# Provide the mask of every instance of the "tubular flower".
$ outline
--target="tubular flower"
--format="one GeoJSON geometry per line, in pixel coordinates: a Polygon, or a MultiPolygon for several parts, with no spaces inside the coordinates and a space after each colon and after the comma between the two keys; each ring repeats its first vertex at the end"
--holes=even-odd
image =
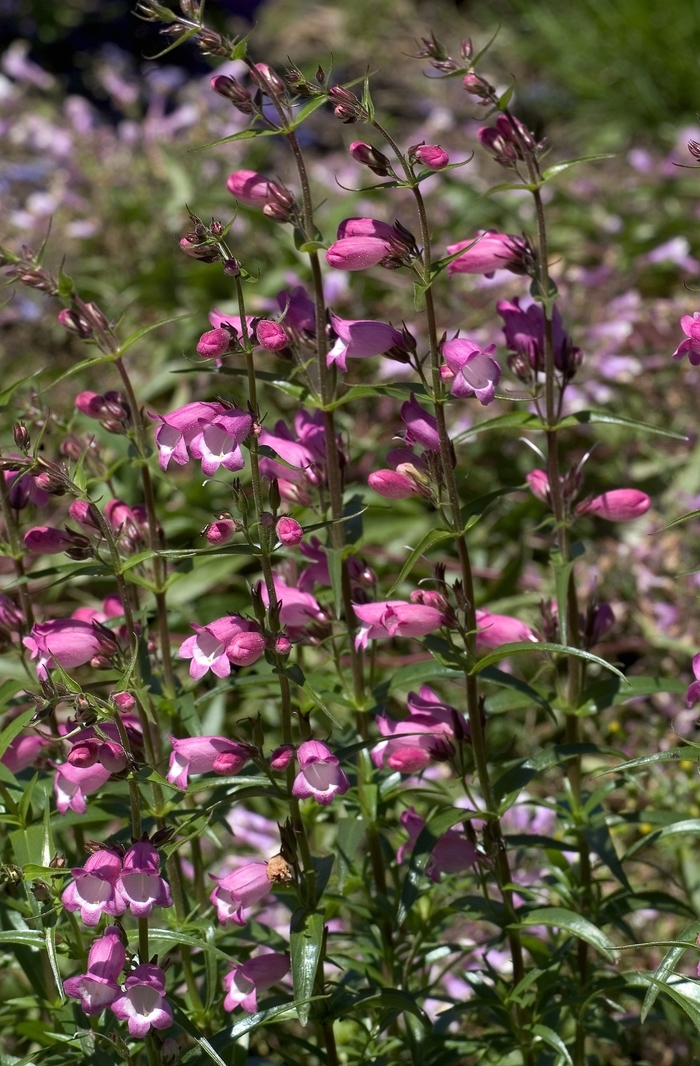
{"type": "Polygon", "coordinates": [[[127,852],[124,858],[121,874],[116,884],[116,891],[133,914],[138,918],[149,916],[154,905],[166,908],[172,907],[172,898],[168,884],[160,875],[160,856],[155,847],[145,839],[133,845],[127,852]]]}
{"type": "Polygon", "coordinates": [[[95,940],[91,946],[88,956],[87,972],[67,979],[62,985],[67,996],[80,1000],[81,1009],[88,1015],[99,1015],[105,1007],[110,1006],[120,993],[117,979],[124,967],[126,954],[120,933],[116,926],[109,926],[102,937],[95,940]]]}
{"type": "Polygon", "coordinates": [[[181,738],[169,737],[173,750],[170,757],[170,764],[167,779],[181,789],[187,789],[189,774],[199,774],[213,772],[220,774],[235,774],[241,770],[250,756],[250,749],[244,744],[218,736],[198,736],[190,738],[181,738]]]}
{"type": "Polygon", "coordinates": [[[692,667],[695,678],[695,680],[688,688],[686,692],[686,704],[688,708],[692,707],[700,698],[700,653],[692,659],[692,667]]]}
{"type": "Polygon", "coordinates": [[[363,604],[352,603],[354,611],[361,624],[355,640],[356,647],[366,648],[369,639],[380,639],[397,636],[402,637],[421,637],[433,632],[445,624],[446,620],[444,613],[434,607],[397,600],[363,604]]]}
{"type": "Polygon", "coordinates": [[[239,966],[235,967],[226,974],[224,984],[227,993],[224,1003],[224,1010],[231,1011],[240,1006],[246,1012],[252,1014],[257,1012],[257,995],[282,979],[290,971],[290,955],[272,952],[249,959],[239,966]]]}
{"type": "Polygon", "coordinates": [[[37,677],[41,680],[47,680],[48,670],[57,664],[67,670],[83,665],[98,655],[109,655],[114,653],[116,645],[110,640],[106,631],[104,633],[90,622],[72,618],[54,620],[33,626],[29,636],[23,639],[23,643],[30,651],[30,659],[37,659],[36,667],[37,677]]]}
{"type": "Polygon", "coordinates": [[[162,969],[152,964],[142,963],[126,979],[123,993],[110,1004],[110,1008],[117,1018],[128,1023],[129,1034],[133,1037],[142,1038],[153,1028],[161,1030],[171,1027],[173,1020],[172,1008],[165,997],[165,975],[162,969]]]}
{"type": "Polygon", "coordinates": [[[198,681],[211,669],[214,674],[221,678],[229,676],[232,663],[240,666],[253,664],[263,653],[265,645],[264,639],[254,623],[233,614],[214,621],[205,626],[191,623],[196,635],[186,639],[180,647],[179,654],[181,658],[191,659],[189,674],[198,681]]]}
{"type": "Polygon", "coordinates": [[[112,771],[98,762],[85,768],[66,762],[56,768],[56,774],[54,780],[54,791],[56,796],[57,808],[60,814],[65,814],[69,809],[78,814],[85,814],[87,810],[86,796],[100,789],[110,778],[112,771]]]}
{"type": "Polygon", "coordinates": [[[462,398],[476,395],[482,405],[487,405],[494,399],[495,391],[501,376],[501,367],[492,357],[496,349],[494,344],[482,349],[472,341],[457,338],[442,345],[444,363],[441,369],[441,377],[446,381],[451,383],[451,395],[462,398]]]}
{"type": "Polygon", "coordinates": [[[691,365],[696,366],[700,365],[700,312],[695,312],[692,316],[686,315],[681,318],[680,324],[686,339],[679,344],[672,357],[678,360],[687,354],[691,365]]]}
{"type": "Polygon", "coordinates": [[[495,649],[504,644],[527,641],[537,642],[537,637],[527,625],[514,617],[498,614],[493,614],[486,610],[476,610],[477,628],[476,642],[480,648],[495,649]]]}
{"type": "MultiPolygon", "coordinates": [[[[468,869],[475,864],[478,858],[477,849],[465,836],[454,829],[450,829],[440,837],[432,852],[425,869],[426,876],[439,883],[441,873],[457,873],[468,869]]],[[[419,835],[425,825],[425,821],[411,807],[401,815],[401,821],[409,836],[409,840],[398,850],[397,859],[401,863],[405,856],[412,851],[419,835]]]]}
{"type": "Polygon", "coordinates": [[[448,245],[447,250],[450,255],[465,249],[464,253],[448,264],[448,275],[463,273],[470,274],[482,274],[490,278],[499,269],[505,269],[518,274],[524,273],[523,258],[526,246],[522,238],[493,231],[478,231],[474,238],[448,245]]]}
{"type": "Polygon", "coordinates": [[[350,320],[342,319],[331,311],[331,324],[338,338],[327,354],[327,365],[331,366],[335,363],[342,372],[347,371],[347,358],[366,358],[380,355],[395,347],[404,347],[404,336],[388,323],[370,320],[350,320]]]}
{"type": "Polygon", "coordinates": [[[579,504],[576,510],[578,514],[594,514],[612,521],[626,521],[633,520],[643,515],[649,510],[651,503],[650,497],[639,490],[627,488],[608,491],[590,501],[579,504]]]}
{"type": "Polygon", "coordinates": [[[156,431],[155,437],[159,455],[159,466],[166,471],[171,459],[179,465],[186,465],[190,458],[188,448],[194,437],[201,433],[201,425],[213,422],[219,416],[225,414],[228,409],[223,403],[195,402],[176,409],[165,416],[150,414],[151,418],[160,423],[156,431]]]}
{"type": "Polygon", "coordinates": [[[249,434],[252,423],[252,416],[240,410],[234,408],[210,421],[203,421],[197,433],[192,437],[189,446],[192,457],[201,460],[203,473],[208,477],[215,476],[220,466],[231,472],[241,470],[245,465],[240,445],[249,434]]]}
{"type": "Polygon", "coordinates": [[[428,451],[439,452],[440,446],[436,418],[422,407],[413,393],[409,400],[402,404],[400,414],[406,428],[404,439],[407,446],[412,446],[418,444],[428,451]]]}
{"type": "Polygon", "coordinates": [[[433,759],[441,761],[451,756],[453,749],[451,741],[456,737],[463,738],[469,736],[469,726],[464,716],[454,708],[442,702],[430,686],[423,685],[418,693],[410,692],[407,703],[409,715],[399,722],[384,716],[377,716],[377,726],[384,739],[371,750],[371,757],[377,767],[386,766],[404,773],[412,773],[425,768],[433,759]]]}
{"type": "Polygon", "coordinates": [[[82,921],[87,926],[92,927],[98,924],[103,913],[116,917],[124,913],[126,909],[126,903],[116,889],[122,866],[120,857],[114,852],[103,849],[91,854],[83,867],[73,868],[71,872],[74,879],[64,891],[61,898],[64,908],[70,912],[80,911],[82,921]]]}
{"type": "Polygon", "coordinates": [[[292,794],[298,798],[313,798],[321,805],[328,806],[336,795],[342,795],[349,790],[350,784],[348,777],[340,767],[338,760],[326,745],[318,741],[311,740],[300,744],[297,755],[301,768],[293,784],[292,794]]]}
{"type": "Polygon", "coordinates": [[[243,866],[221,878],[210,875],[218,884],[209,897],[216,908],[218,920],[223,924],[231,922],[243,927],[247,921],[246,911],[269,894],[271,884],[267,871],[267,863],[254,862],[243,866]]]}

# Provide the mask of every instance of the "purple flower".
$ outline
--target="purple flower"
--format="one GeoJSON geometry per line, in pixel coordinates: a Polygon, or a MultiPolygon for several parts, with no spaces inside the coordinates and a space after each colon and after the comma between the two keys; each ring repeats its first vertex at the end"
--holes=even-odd
{"type": "Polygon", "coordinates": [[[264,638],[254,623],[235,615],[231,615],[216,620],[205,626],[191,623],[196,635],[185,640],[178,651],[181,658],[191,659],[189,674],[198,681],[211,669],[214,674],[221,678],[229,676],[231,669],[231,663],[242,666],[252,664],[263,654],[265,645],[264,638]]]}
{"type": "Polygon", "coordinates": [[[334,362],[342,372],[347,371],[347,358],[366,358],[383,354],[395,346],[404,347],[403,335],[387,323],[370,320],[348,320],[342,319],[331,311],[331,321],[333,329],[337,336],[336,342],[327,354],[327,365],[331,366],[334,362]]]}
{"type": "MultiPolygon", "coordinates": [[[[522,309],[517,298],[512,301],[499,301],[496,309],[504,320],[504,333],[507,346],[513,352],[522,356],[535,372],[544,372],[544,318],[541,305],[533,303],[526,309],[522,309]]],[[[555,366],[561,371],[575,371],[581,360],[581,350],[573,346],[571,339],[564,329],[559,309],[555,304],[552,314],[552,329],[555,366]]]]}
{"type": "Polygon", "coordinates": [[[262,319],[258,324],[256,328],[256,338],[260,346],[269,351],[278,351],[283,349],[288,346],[289,340],[287,334],[283,326],[276,322],[266,319],[262,319]]]}
{"type": "Polygon", "coordinates": [[[116,889],[122,866],[120,857],[114,852],[103,849],[91,854],[82,868],[73,868],[71,872],[74,879],[64,891],[61,898],[64,907],[71,912],[80,911],[82,921],[87,926],[92,927],[98,924],[103,913],[116,917],[124,913],[126,909],[126,903],[116,889]]]}
{"type": "Polygon", "coordinates": [[[160,856],[155,847],[145,839],[133,844],[124,857],[121,875],[116,884],[116,891],[131,911],[137,917],[147,917],[155,905],[165,908],[172,906],[172,898],[168,884],[160,875],[160,856]]]}
{"type": "Polygon", "coordinates": [[[202,426],[225,414],[228,409],[223,403],[195,402],[176,409],[165,416],[150,414],[151,418],[160,422],[155,435],[161,469],[167,470],[171,458],[179,465],[186,465],[189,460],[188,446],[196,435],[201,434],[202,426]]]}
{"type": "Polygon", "coordinates": [[[196,347],[197,353],[203,358],[213,358],[218,360],[228,351],[232,338],[231,332],[222,327],[205,332],[200,338],[196,347]]]}
{"type": "Polygon", "coordinates": [[[452,244],[447,247],[448,254],[453,254],[465,248],[465,253],[448,264],[448,276],[459,273],[482,274],[490,278],[497,269],[505,269],[517,273],[525,273],[522,266],[525,243],[521,238],[492,231],[478,231],[474,238],[452,244]]]}
{"type": "Polygon", "coordinates": [[[336,794],[343,795],[350,787],[350,782],[344,771],[340,768],[339,761],[325,744],[311,739],[301,744],[298,750],[298,758],[301,768],[293,784],[292,795],[301,798],[312,798],[325,807],[332,802],[336,794]]]}
{"type": "Polygon", "coordinates": [[[202,421],[198,432],[192,438],[188,446],[192,457],[201,460],[203,473],[208,477],[214,476],[221,465],[228,471],[238,471],[245,466],[240,444],[249,434],[252,423],[252,416],[240,410],[234,408],[210,421],[202,421]]]}
{"type": "Polygon", "coordinates": [[[33,626],[29,635],[23,639],[23,643],[30,651],[30,659],[38,659],[36,666],[37,676],[40,680],[46,680],[48,676],[47,668],[53,667],[57,664],[63,668],[69,670],[87,663],[95,656],[112,654],[115,650],[115,644],[110,641],[107,633],[100,630],[90,622],[72,618],[54,620],[33,626]]]}
{"type": "Polygon", "coordinates": [[[278,183],[256,172],[248,170],[239,170],[230,174],[227,180],[227,189],[239,201],[250,206],[263,207],[276,202],[274,192],[282,188],[278,183]]]}
{"type": "Polygon", "coordinates": [[[280,981],[290,970],[290,955],[271,952],[250,959],[228,972],[225,977],[224,984],[227,993],[224,1003],[224,1010],[231,1011],[240,1006],[244,1011],[252,1014],[257,1012],[257,994],[280,981]]]}
{"type": "Polygon", "coordinates": [[[386,765],[401,772],[410,773],[423,769],[434,759],[443,760],[449,757],[453,750],[451,742],[458,732],[461,737],[469,736],[469,726],[464,716],[454,708],[442,702],[435,692],[425,684],[418,694],[411,692],[408,697],[409,715],[400,722],[381,716],[377,716],[377,725],[382,736],[386,738],[372,748],[371,757],[377,768],[386,765]]]}
{"type": "Polygon", "coordinates": [[[700,312],[695,312],[692,316],[686,315],[681,318],[680,323],[682,329],[687,339],[681,342],[673,354],[673,359],[680,359],[687,354],[691,365],[696,366],[700,365],[700,312]]]}
{"type": "Polygon", "coordinates": [[[56,774],[54,780],[54,788],[58,810],[60,814],[65,814],[69,809],[79,814],[85,814],[87,810],[86,796],[100,789],[110,778],[112,771],[99,762],[87,767],[74,766],[68,761],[56,767],[56,774]]]}
{"type": "Polygon", "coordinates": [[[167,779],[181,789],[187,789],[189,774],[199,774],[213,772],[221,774],[235,774],[241,770],[250,756],[250,749],[244,744],[218,736],[199,736],[190,738],[181,738],[169,737],[173,750],[171,755],[167,779]]]}
{"type": "Polygon", "coordinates": [[[700,653],[692,659],[692,668],[696,680],[689,686],[686,692],[686,704],[688,708],[692,707],[700,698],[700,653]]]}
{"type": "Polygon", "coordinates": [[[412,478],[404,473],[389,469],[381,469],[371,473],[368,477],[368,486],[381,496],[388,499],[405,499],[411,497],[419,492],[418,486],[412,478]]]}
{"type": "MultiPolygon", "coordinates": [[[[439,839],[432,852],[425,869],[426,876],[439,883],[441,873],[457,873],[468,869],[476,863],[478,856],[476,848],[465,836],[451,828],[439,839]]],[[[401,815],[401,822],[409,835],[409,840],[398,850],[397,859],[400,863],[413,849],[420,833],[425,826],[425,822],[411,807],[401,815]]]]}
{"type": "Polygon", "coordinates": [[[436,418],[422,407],[416,399],[415,395],[411,394],[410,400],[403,403],[400,414],[406,428],[404,440],[409,447],[418,444],[429,451],[439,452],[440,446],[436,418]]]}
{"type": "Polygon", "coordinates": [[[299,522],[287,515],[283,515],[278,520],[276,526],[276,534],[280,543],[286,547],[295,547],[301,543],[304,533],[303,529],[299,522]]]}
{"type": "Polygon", "coordinates": [[[364,604],[353,603],[354,612],[362,625],[355,638],[356,647],[366,648],[369,639],[380,639],[397,636],[404,637],[421,637],[433,632],[446,623],[444,613],[434,607],[397,600],[364,604]]]}
{"type": "Polygon", "coordinates": [[[338,228],[338,240],[326,251],[326,261],[332,268],[350,271],[365,269],[378,264],[385,265],[400,265],[401,259],[407,255],[411,248],[406,236],[395,227],[380,221],[368,218],[351,218],[343,221],[338,228]]]}
{"type": "Polygon", "coordinates": [[[33,765],[44,747],[51,742],[38,734],[24,734],[14,738],[0,757],[0,760],[14,775],[33,765]]]}
{"type": "Polygon", "coordinates": [[[422,144],[412,150],[412,154],[418,162],[432,170],[440,170],[449,164],[449,156],[441,146],[435,145],[422,144]]]}
{"type": "MultiPolygon", "coordinates": [[[[312,620],[325,621],[326,617],[318,602],[312,594],[295,587],[289,586],[280,577],[274,576],[274,588],[277,599],[282,605],[279,616],[281,625],[287,627],[292,631],[298,630],[312,620]]],[[[259,589],[265,606],[269,606],[269,599],[266,586],[264,582],[259,589]]]]}
{"type": "Polygon", "coordinates": [[[216,908],[218,920],[223,924],[231,922],[243,927],[247,920],[246,911],[269,894],[271,884],[267,871],[267,863],[254,862],[246,864],[220,879],[211,875],[213,880],[218,881],[217,886],[211,894],[210,899],[216,908]]]}
{"type": "Polygon", "coordinates": [[[75,976],[64,981],[64,990],[67,996],[80,1000],[81,1009],[88,1015],[98,1015],[121,994],[116,980],[124,967],[126,952],[117,926],[108,926],[103,936],[94,941],[89,951],[87,973],[75,976]]]}
{"type": "Polygon", "coordinates": [[[457,339],[443,343],[442,352],[445,361],[441,369],[441,375],[444,380],[451,382],[451,395],[462,398],[476,395],[483,406],[494,400],[495,390],[501,375],[500,365],[491,357],[497,348],[494,344],[482,349],[469,339],[457,339]]]}
{"type": "Polygon", "coordinates": [[[75,533],[48,526],[36,526],[26,532],[23,539],[25,548],[33,554],[45,555],[58,554],[73,549],[84,549],[88,543],[84,537],[75,533]]]}
{"type": "Polygon", "coordinates": [[[165,997],[165,975],[162,969],[154,965],[145,963],[140,965],[127,977],[122,994],[109,1007],[119,1020],[127,1021],[130,1036],[139,1038],[144,1037],[152,1027],[160,1030],[168,1028],[173,1022],[173,1010],[165,997]]]}
{"type": "Polygon", "coordinates": [[[314,302],[308,295],[303,286],[299,285],[290,290],[282,290],[277,295],[277,302],[283,314],[283,321],[286,328],[292,329],[298,333],[315,335],[316,329],[316,310],[314,302]]]}
{"type": "Polygon", "coordinates": [[[495,614],[483,609],[476,611],[477,629],[477,644],[480,648],[495,649],[504,644],[517,642],[530,641],[537,642],[537,638],[533,632],[526,624],[511,616],[495,614]]]}

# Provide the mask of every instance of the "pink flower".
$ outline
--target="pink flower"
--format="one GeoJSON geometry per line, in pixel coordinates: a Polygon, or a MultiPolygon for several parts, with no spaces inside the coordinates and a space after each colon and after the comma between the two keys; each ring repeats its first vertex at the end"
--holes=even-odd
{"type": "Polygon", "coordinates": [[[191,659],[189,674],[198,681],[211,669],[214,674],[221,678],[229,676],[231,669],[231,663],[242,666],[252,664],[263,654],[265,645],[263,637],[254,623],[235,615],[231,615],[216,620],[205,626],[191,623],[196,635],[186,639],[180,647],[179,654],[181,658],[191,659]]]}
{"type": "Polygon", "coordinates": [[[188,774],[199,774],[213,772],[223,774],[235,774],[241,770],[250,756],[250,749],[244,744],[218,736],[199,736],[190,738],[181,738],[169,737],[173,750],[171,755],[167,779],[181,789],[188,788],[188,774]]]}
{"type": "MultiPolygon", "coordinates": [[[[503,327],[506,343],[509,349],[524,358],[533,370],[539,372],[544,372],[544,316],[540,304],[533,303],[526,309],[520,308],[519,299],[511,301],[501,301],[497,302],[497,311],[505,321],[503,327]]],[[[555,305],[552,314],[552,326],[555,367],[571,376],[580,363],[582,356],[580,349],[574,347],[571,339],[564,329],[558,307],[555,305]]]]}
{"type": "Polygon", "coordinates": [[[30,651],[30,659],[38,659],[36,666],[37,676],[40,680],[46,680],[48,676],[47,669],[59,665],[67,671],[89,662],[95,656],[113,654],[116,646],[109,638],[91,623],[75,619],[58,619],[33,626],[29,636],[23,639],[23,643],[30,651]]]}
{"type": "Polygon", "coordinates": [[[444,614],[434,607],[397,600],[364,604],[353,603],[354,612],[362,625],[355,638],[356,647],[366,648],[369,639],[380,639],[397,636],[404,637],[422,637],[441,627],[446,621],[444,614]]]}
{"type": "Polygon", "coordinates": [[[91,391],[84,391],[77,395],[74,402],[76,409],[87,416],[96,419],[102,418],[104,413],[104,396],[91,391]]]}
{"type": "Polygon", "coordinates": [[[491,357],[497,348],[494,344],[482,349],[469,339],[456,339],[443,343],[442,350],[444,363],[441,369],[442,379],[451,382],[451,395],[462,398],[476,395],[483,406],[494,400],[495,390],[501,375],[500,365],[491,357]]]}
{"type": "Polygon", "coordinates": [[[277,295],[277,300],[285,327],[301,334],[316,335],[316,308],[303,286],[299,285],[290,290],[282,290],[277,295]]]}
{"type": "Polygon", "coordinates": [[[237,530],[236,522],[230,518],[222,518],[215,521],[208,526],[204,535],[210,544],[217,546],[222,546],[230,542],[233,538],[237,530]]]}
{"type": "Polygon", "coordinates": [[[413,773],[425,768],[432,759],[443,760],[450,757],[453,750],[451,742],[458,732],[460,737],[469,736],[469,726],[464,716],[454,708],[442,702],[437,694],[429,686],[423,685],[419,694],[411,692],[408,697],[409,716],[399,722],[379,715],[375,721],[384,739],[371,750],[371,757],[377,767],[387,766],[404,773],[413,773]]]}
{"type": "MultiPolygon", "coordinates": [[[[425,869],[426,876],[439,883],[441,873],[457,873],[468,869],[476,863],[478,856],[476,848],[465,836],[451,828],[439,839],[432,852],[425,869]]],[[[408,853],[412,851],[420,833],[425,826],[425,822],[411,807],[400,816],[402,824],[409,834],[409,841],[400,848],[397,854],[397,862],[402,862],[408,853]]]]}
{"type": "Polygon", "coordinates": [[[527,625],[514,617],[498,614],[494,614],[486,610],[476,610],[477,630],[477,644],[480,648],[495,649],[504,644],[528,641],[537,642],[537,637],[527,625]]]}
{"type": "Polygon", "coordinates": [[[256,330],[256,337],[259,345],[269,351],[278,351],[283,349],[288,346],[289,340],[286,331],[279,323],[264,319],[258,323],[256,330]]]}
{"type": "Polygon", "coordinates": [[[546,472],[540,469],[535,469],[526,476],[526,480],[533,494],[540,499],[546,502],[550,502],[550,491],[549,478],[546,472]]]}
{"type": "Polygon", "coordinates": [[[452,244],[447,247],[448,254],[453,254],[463,249],[467,249],[463,254],[448,264],[448,275],[463,273],[470,274],[482,274],[491,277],[497,269],[506,269],[516,273],[523,273],[522,264],[524,241],[520,238],[506,234],[483,230],[477,232],[474,238],[452,244]]]}
{"type": "Polygon", "coordinates": [[[30,474],[22,474],[16,470],[5,470],[3,473],[5,480],[9,503],[13,510],[21,510],[31,503],[38,507],[45,507],[49,500],[49,494],[41,487],[37,477],[30,474]]]}
{"type": "Polygon", "coordinates": [[[167,1029],[173,1022],[173,1010],[165,997],[165,975],[162,969],[152,964],[142,963],[126,979],[123,992],[109,1007],[119,1020],[127,1021],[130,1036],[140,1038],[144,1037],[152,1027],[159,1030],[167,1029]]]}
{"type": "Polygon", "coordinates": [[[643,515],[649,510],[651,503],[650,497],[639,490],[627,488],[608,491],[590,501],[579,504],[576,510],[578,514],[594,514],[612,521],[624,521],[633,520],[643,515]]]}
{"type": "MultiPolygon", "coordinates": [[[[274,586],[276,597],[282,604],[280,612],[280,624],[293,630],[299,629],[312,620],[325,621],[326,617],[318,602],[312,594],[295,587],[289,586],[279,577],[273,576],[274,586]]],[[[269,606],[269,599],[266,586],[263,582],[260,589],[261,595],[265,606],[269,606]]]]}
{"type": "Polygon", "coordinates": [[[99,532],[100,528],[98,523],[94,517],[94,509],[92,504],[82,500],[74,500],[69,507],[69,511],[70,517],[88,531],[92,533],[99,532]]]}
{"type": "Polygon", "coordinates": [[[331,366],[334,362],[342,372],[347,371],[347,358],[366,358],[383,354],[395,346],[404,347],[403,335],[387,323],[370,320],[348,320],[342,319],[331,311],[331,321],[333,329],[337,336],[336,342],[327,354],[327,365],[331,366]]]}
{"type": "Polygon", "coordinates": [[[213,421],[229,409],[222,403],[194,402],[177,409],[165,416],[153,414],[149,416],[160,423],[155,435],[159,454],[159,466],[166,471],[171,458],[179,465],[185,465],[189,460],[188,447],[194,437],[201,433],[202,425],[213,421]]]}
{"type": "Polygon", "coordinates": [[[339,761],[325,744],[318,741],[311,740],[302,743],[299,747],[297,755],[301,769],[293,784],[292,795],[301,798],[312,798],[325,807],[332,802],[336,794],[343,795],[350,787],[350,782],[344,771],[340,768],[339,761]]]}
{"type": "Polygon", "coordinates": [[[113,925],[107,927],[103,936],[96,939],[91,946],[88,956],[87,973],[68,978],[63,984],[66,995],[80,1000],[81,1009],[88,1015],[99,1015],[105,1007],[110,1005],[121,994],[116,980],[124,967],[126,954],[118,928],[113,925]]]}
{"type": "Polygon", "coordinates": [[[414,394],[411,394],[410,400],[403,403],[401,409],[401,418],[406,427],[404,439],[407,446],[420,445],[428,451],[439,452],[440,446],[436,418],[422,407],[417,400],[414,394]]]}
{"type": "Polygon", "coordinates": [[[83,769],[93,766],[98,763],[111,774],[119,773],[125,769],[128,760],[124,748],[118,743],[111,741],[100,741],[96,736],[75,741],[72,746],[67,760],[70,765],[83,769]]]}
{"type": "Polygon", "coordinates": [[[224,984],[227,993],[224,1003],[224,1010],[231,1011],[240,1006],[245,1011],[252,1014],[257,1012],[257,993],[265,990],[279,981],[290,971],[290,955],[272,952],[249,959],[241,965],[235,967],[225,975],[224,984]]]}
{"type": "Polygon", "coordinates": [[[682,329],[687,339],[681,342],[673,354],[673,359],[680,359],[687,354],[691,365],[696,366],[700,365],[700,312],[695,312],[692,316],[686,315],[681,318],[680,323],[682,329]]]}
{"type": "Polygon", "coordinates": [[[251,415],[237,409],[233,408],[211,421],[204,421],[189,443],[190,452],[193,457],[201,460],[203,473],[208,477],[213,477],[221,466],[230,471],[238,471],[245,466],[240,444],[249,434],[252,423],[251,415]]]}
{"type": "Polygon", "coordinates": [[[303,529],[299,522],[289,516],[283,516],[278,519],[276,527],[276,533],[280,543],[287,547],[294,547],[301,543],[304,533],[303,529]]]}
{"type": "Polygon", "coordinates": [[[154,905],[166,908],[172,907],[172,898],[168,884],[160,875],[160,856],[155,847],[147,840],[141,840],[134,844],[127,852],[124,858],[121,874],[114,888],[135,917],[145,917],[150,914],[154,905]]]}
{"type": "Polygon", "coordinates": [[[84,537],[78,534],[48,526],[37,526],[27,531],[23,539],[25,548],[33,554],[44,555],[58,554],[73,549],[80,549],[86,547],[88,543],[84,537]]]}
{"type": "Polygon", "coordinates": [[[416,160],[425,166],[433,170],[440,170],[449,164],[449,155],[438,145],[431,145],[423,144],[413,149],[412,153],[416,160]]]}
{"type": "Polygon", "coordinates": [[[284,771],[294,758],[296,748],[291,744],[285,744],[274,750],[270,757],[270,766],[276,772],[284,771]]]}
{"type": "Polygon", "coordinates": [[[415,481],[407,475],[394,470],[386,469],[381,469],[371,473],[368,477],[368,485],[381,496],[388,499],[406,499],[416,494],[420,491],[415,481]]]}
{"type": "Polygon", "coordinates": [[[16,774],[33,765],[41,752],[50,742],[41,735],[33,734],[28,735],[24,734],[14,738],[0,757],[0,761],[6,766],[11,773],[16,774]]]}
{"type": "Polygon", "coordinates": [[[57,767],[54,782],[54,789],[56,796],[57,808],[60,814],[65,814],[69,809],[79,814],[85,814],[87,810],[86,796],[100,789],[109,779],[112,772],[100,763],[84,768],[66,762],[57,767]]]}
{"type": "Polygon", "coordinates": [[[196,347],[197,353],[204,358],[212,358],[219,359],[228,351],[232,338],[231,332],[223,328],[217,328],[206,332],[200,338],[196,347]]]}
{"type": "Polygon", "coordinates": [[[103,913],[118,918],[126,909],[126,903],[116,889],[122,866],[120,857],[114,852],[103,849],[90,855],[83,867],[73,868],[71,872],[74,879],[63,892],[61,899],[64,907],[71,912],[80,911],[82,921],[87,926],[92,927],[98,924],[103,913]]]}
{"type": "Polygon", "coordinates": [[[692,659],[692,668],[696,680],[689,686],[686,692],[686,704],[688,708],[692,707],[700,698],[700,653],[692,659]]]}
{"type": "Polygon", "coordinates": [[[283,188],[276,182],[266,178],[261,174],[248,170],[239,170],[230,174],[226,183],[228,191],[241,202],[249,206],[262,207],[275,202],[274,191],[283,188]]]}
{"type": "Polygon", "coordinates": [[[326,260],[331,267],[349,271],[365,269],[377,264],[398,265],[411,249],[407,236],[395,227],[375,219],[365,218],[351,218],[343,221],[338,228],[338,240],[330,246],[326,254],[326,260]]]}
{"type": "Polygon", "coordinates": [[[211,876],[213,880],[218,881],[217,886],[211,894],[210,899],[216,908],[218,919],[222,924],[233,922],[240,926],[245,926],[247,919],[245,912],[270,893],[270,883],[267,872],[267,863],[254,862],[243,866],[221,878],[211,876]]]}

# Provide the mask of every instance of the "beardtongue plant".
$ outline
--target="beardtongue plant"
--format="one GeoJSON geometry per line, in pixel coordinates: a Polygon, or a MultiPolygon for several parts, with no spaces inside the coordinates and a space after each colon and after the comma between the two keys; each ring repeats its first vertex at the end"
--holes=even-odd
{"type": "MultiPolygon", "coordinates": [[[[698,929],[692,925],[654,973],[618,961],[634,938],[626,915],[643,907],[688,914],[675,893],[648,889],[616,852],[606,797],[636,767],[602,744],[596,716],[626,692],[627,680],[601,653],[614,612],[580,584],[576,566],[598,524],[638,521],[651,499],[635,487],[599,488],[579,456],[585,428],[615,415],[568,409],[566,392],[586,363],[565,329],[550,271],[543,190],[566,166],[542,167],[544,149],[481,72],[468,40],[456,60],[431,36],[417,54],[439,75],[458,77],[485,117],[477,145],[511,173],[503,186],[532,196],[534,231],[523,238],[484,229],[451,235],[440,257],[422,188],[456,167],[440,145],[398,143],[376,115],[367,79],[360,97],[318,69],[314,79],[250,60],[245,41],[226,39],[203,24],[198,4],[183,0],[180,14],[143,0],[137,9],[174,41],[195,37],[206,54],[245,63],[245,75],[216,74],[211,88],[251,121],[240,141],[273,135],[287,144],[296,174],[287,184],[246,167],[229,174],[225,193],[266,220],[291,228],[305,283],[281,292],[267,318],[247,306],[258,264],[230,226],[193,215],[180,249],[229,283],[237,314],[214,313],[198,344],[191,399],[167,411],[144,410],[125,358],[147,331],[126,337],[62,270],[55,276],[28,248],[4,253],[9,278],[63,302],[59,323],[99,351],[84,367],[114,372],[118,390],[77,393],[75,418],[98,419],[106,435],[96,457],[87,446],[62,464],[47,458],[43,428],[16,424],[0,482],[6,579],[0,611],[5,643],[20,665],[8,682],[0,789],[9,835],[0,939],[26,974],[24,997],[42,1030],[39,1053],[28,1030],[12,1046],[13,1064],[58,1045],[63,1062],[308,1063],[599,1063],[661,996],[696,1019],[697,983],[672,971],[698,929]],[[539,619],[502,613],[472,561],[474,529],[512,495],[538,517],[540,549],[552,564],[539,619]],[[374,141],[349,144],[349,157],[381,179],[389,219],[348,216],[333,235],[320,233],[299,129],[321,106],[374,141]],[[433,290],[504,269],[523,282],[522,295],[498,303],[507,348],[469,335],[469,320],[440,320],[433,290]],[[525,434],[543,461],[522,484],[498,486],[479,498],[469,491],[470,435],[508,429],[525,434]],[[387,322],[359,299],[347,318],[325,302],[332,272],[380,272],[415,299],[399,322],[387,322]],[[167,547],[162,524],[184,478],[197,481],[206,500],[225,485],[228,510],[210,517],[203,546],[167,547]],[[399,500],[423,530],[401,559],[386,556],[365,531],[364,514],[399,500]],[[177,597],[178,581],[213,566],[224,576],[215,596],[177,597]],[[386,469],[351,429],[367,413],[386,430],[386,469]],[[484,406],[513,399],[521,405],[459,431],[484,406]],[[299,405],[279,420],[275,388],[299,405]],[[43,554],[71,559],[48,568],[43,554]]],[[[685,318],[678,356],[694,353],[693,319],[685,318]]],[[[635,678],[634,696],[663,691],[663,680],[635,678]]]]}

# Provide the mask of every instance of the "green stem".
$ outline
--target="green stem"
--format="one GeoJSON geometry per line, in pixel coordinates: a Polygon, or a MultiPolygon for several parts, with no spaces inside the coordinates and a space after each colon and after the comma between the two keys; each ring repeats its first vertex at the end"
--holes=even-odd
{"type": "MultiPolygon", "coordinates": [[[[26,628],[23,635],[27,634],[34,624],[33,608],[27,585],[25,569],[23,563],[23,551],[19,540],[16,517],[13,513],[9,500],[9,495],[4,475],[4,471],[0,471],[0,505],[11,551],[11,557],[17,580],[18,593],[26,628]]],[[[23,644],[19,646],[24,653],[23,644]]]]}

